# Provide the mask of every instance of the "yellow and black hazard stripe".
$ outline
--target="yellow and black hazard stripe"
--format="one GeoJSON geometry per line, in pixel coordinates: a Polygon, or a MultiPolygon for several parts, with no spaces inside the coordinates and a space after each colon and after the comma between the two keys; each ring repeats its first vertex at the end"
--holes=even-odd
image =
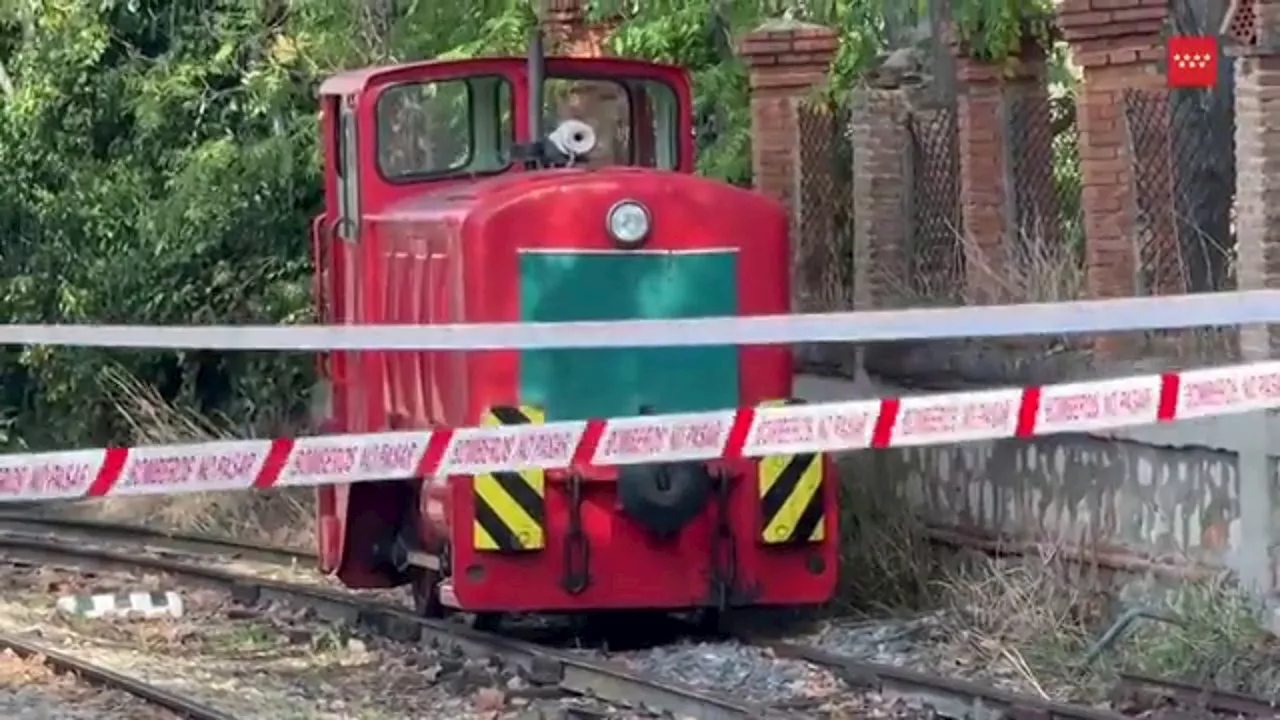
{"type": "MultiPolygon", "coordinates": [[[[529,469],[520,471],[503,471],[475,475],[473,482],[474,507],[473,546],[477,551],[518,552],[543,549],[545,542],[545,474],[543,469],[529,469]]],[[[482,416],[481,424],[486,426],[505,425],[540,424],[544,422],[545,415],[541,409],[528,406],[495,406],[482,416]]]]}
{"type": "MultiPolygon", "coordinates": [[[[824,464],[822,454],[775,455],[762,457],[758,464],[758,486],[761,510],[761,541],[766,544],[782,544],[823,541],[825,537],[825,513],[823,489],[824,464]]],[[[765,401],[760,407],[801,404],[801,400],[765,401]]]]}

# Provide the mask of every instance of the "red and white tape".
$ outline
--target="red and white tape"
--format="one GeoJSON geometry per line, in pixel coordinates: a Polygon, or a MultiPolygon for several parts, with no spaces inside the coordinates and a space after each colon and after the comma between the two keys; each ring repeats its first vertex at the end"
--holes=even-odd
{"type": "Polygon", "coordinates": [[[1088,382],[894,398],[513,426],[449,428],[425,430],[25,454],[0,455],[0,502],[212,491],[359,482],[398,477],[425,477],[519,469],[620,465],[659,461],[730,459],[768,455],[927,445],[1105,429],[1280,407],[1280,363],[1272,362],[1088,382]]]}

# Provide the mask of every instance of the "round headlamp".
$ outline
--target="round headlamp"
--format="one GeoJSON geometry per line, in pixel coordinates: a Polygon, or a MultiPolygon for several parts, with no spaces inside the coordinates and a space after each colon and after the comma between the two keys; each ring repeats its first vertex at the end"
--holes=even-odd
{"type": "Polygon", "coordinates": [[[609,234],[620,246],[629,248],[638,246],[645,240],[650,231],[650,215],[648,210],[638,202],[630,200],[622,200],[612,206],[607,214],[606,223],[609,234]]]}

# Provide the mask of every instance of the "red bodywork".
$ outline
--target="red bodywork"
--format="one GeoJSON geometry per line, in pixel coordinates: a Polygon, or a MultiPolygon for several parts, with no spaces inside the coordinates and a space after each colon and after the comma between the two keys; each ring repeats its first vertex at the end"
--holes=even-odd
{"type": "MultiPolygon", "coordinates": [[[[333,210],[316,222],[317,294],[326,323],[507,323],[519,320],[517,254],[522,249],[616,250],[601,219],[621,199],[638,200],[652,210],[651,250],[736,249],[739,315],[785,314],[789,307],[787,220],[781,205],[759,194],[688,174],[627,167],[514,171],[487,178],[398,185],[383,183],[362,153],[358,243],[340,238],[333,210]]],[[[823,484],[826,534],[821,542],[784,546],[760,544],[761,514],[754,459],[720,467],[732,479],[726,498],[732,550],[715,538],[719,506],[713,502],[673,537],[660,541],[619,511],[612,468],[575,468],[583,484],[581,518],[590,549],[590,584],[580,593],[563,589],[568,470],[547,472],[545,546],[540,551],[504,555],[471,549],[472,490],[469,476],[325,487],[319,490],[319,545],[322,565],[351,587],[384,587],[405,582],[405,576],[379,561],[373,549],[395,528],[412,525],[421,548],[432,555],[448,550],[453,572],[444,584],[446,602],[472,611],[543,611],[633,607],[678,608],[716,604],[709,580],[732,552],[733,604],[805,604],[826,601],[834,589],[836,560],[835,493],[832,473],[823,484]]],[[[363,352],[331,353],[320,368],[331,389],[326,428],[343,432],[473,425],[489,407],[512,403],[518,395],[518,353],[510,351],[363,352]]],[[[325,133],[335,133],[333,113],[344,102],[367,128],[372,99],[385,85],[445,73],[507,73],[514,79],[517,134],[525,129],[522,62],[502,59],[414,66],[342,76],[325,87],[325,133]]],[[[787,346],[744,346],[739,349],[739,405],[789,397],[792,379],[791,354],[787,346]]],[[[640,73],[670,83],[688,108],[688,84],[675,68],[622,60],[549,60],[547,72],[640,73]]],[[[692,167],[691,131],[683,119],[680,170],[692,167]]],[[[330,199],[335,192],[332,153],[327,153],[330,199]]]]}

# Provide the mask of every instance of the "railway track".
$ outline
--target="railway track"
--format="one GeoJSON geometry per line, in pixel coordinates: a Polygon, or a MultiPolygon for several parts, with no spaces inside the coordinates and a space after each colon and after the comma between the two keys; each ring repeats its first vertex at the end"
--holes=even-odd
{"type": "Polygon", "coordinates": [[[130,554],[81,545],[69,546],[47,537],[13,532],[0,522],[0,551],[6,559],[38,564],[82,566],[86,564],[123,569],[145,569],[199,581],[227,591],[238,601],[249,605],[273,601],[309,607],[323,617],[401,641],[456,647],[469,656],[499,657],[505,662],[518,667],[536,684],[555,687],[569,694],[588,695],[623,706],[642,706],[668,712],[676,716],[720,720],[777,717],[770,708],[656,680],[552,648],[479,631],[455,623],[421,618],[401,607],[367,600],[346,592],[255,577],[161,557],[130,554]]]}
{"type": "Polygon", "coordinates": [[[71,673],[92,684],[125,692],[149,704],[172,712],[179,717],[195,720],[236,720],[235,718],[185,695],[167,690],[100,666],[21,637],[0,633],[0,650],[7,650],[25,659],[40,658],[44,664],[60,672],[71,673]]]}
{"type": "MultiPolygon", "coordinates": [[[[26,563],[83,568],[87,565],[123,569],[144,569],[181,577],[227,591],[239,602],[250,605],[271,601],[308,607],[327,620],[340,622],[402,642],[422,642],[456,648],[469,656],[496,657],[519,668],[535,685],[573,695],[589,696],[624,707],[642,707],[680,717],[719,720],[809,717],[796,703],[760,704],[669,682],[555,648],[476,630],[456,623],[422,618],[399,606],[324,587],[283,582],[173,559],[172,555],[230,555],[293,564],[311,557],[305,552],[260,547],[215,538],[164,533],[92,521],[19,517],[0,513],[0,558],[26,563]],[[128,553],[78,542],[68,546],[67,537],[103,543],[137,542],[163,555],[128,553]]],[[[931,718],[1034,718],[1038,720],[1121,720],[1129,716],[1112,710],[1061,703],[898,667],[861,662],[812,647],[772,641],[758,643],[744,637],[745,643],[765,646],[779,657],[802,661],[834,672],[852,691],[874,692],[885,698],[906,700],[929,709],[931,718]]],[[[1126,687],[1136,687],[1221,716],[1275,717],[1267,701],[1149,678],[1125,677],[1126,687]]],[[[29,647],[24,650],[12,645],[18,653],[41,654],[90,679],[113,685],[150,701],[146,687],[120,685],[116,680],[133,681],[101,668],[73,666],[75,659],[29,647]]],[[[206,707],[173,708],[183,700],[160,689],[155,703],[191,718],[225,718],[206,707]]]]}
{"type": "Polygon", "coordinates": [[[269,546],[210,536],[169,532],[143,527],[75,518],[51,517],[0,511],[0,530],[50,537],[80,536],[90,540],[122,541],[145,546],[151,545],[159,552],[199,553],[248,559],[274,564],[314,566],[317,559],[314,553],[289,548],[269,546]]]}

